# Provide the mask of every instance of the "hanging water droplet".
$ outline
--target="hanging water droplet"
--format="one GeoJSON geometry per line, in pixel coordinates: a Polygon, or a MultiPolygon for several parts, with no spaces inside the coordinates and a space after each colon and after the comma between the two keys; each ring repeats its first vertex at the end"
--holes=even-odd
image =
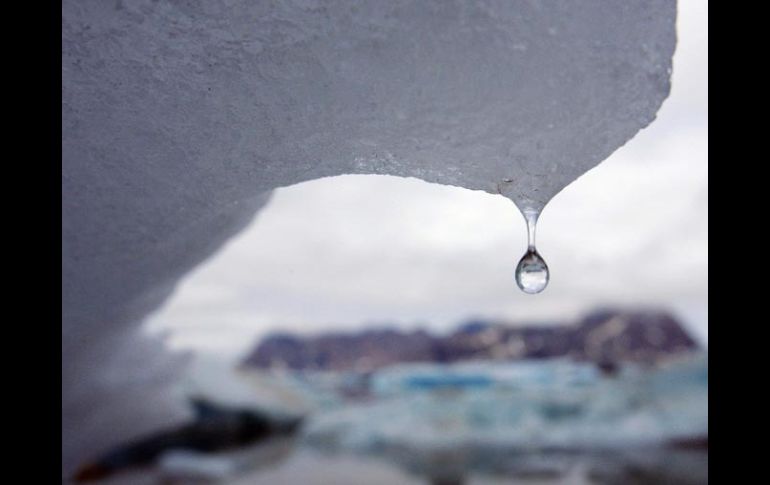
{"type": "Polygon", "coordinates": [[[548,283],[549,279],[549,273],[547,265],[541,256],[534,250],[528,250],[518,263],[516,270],[516,281],[520,289],[526,293],[531,294],[535,294],[544,290],[548,283]]]}
{"type": "Polygon", "coordinates": [[[522,291],[529,294],[537,294],[544,290],[548,284],[549,280],[549,271],[546,263],[536,250],[535,241],[535,235],[537,219],[539,215],[537,212],[529,211],[522,212],[527,222],[528,236],[528,250],[518,263],[515,275],[517,284],[522,291]]]}

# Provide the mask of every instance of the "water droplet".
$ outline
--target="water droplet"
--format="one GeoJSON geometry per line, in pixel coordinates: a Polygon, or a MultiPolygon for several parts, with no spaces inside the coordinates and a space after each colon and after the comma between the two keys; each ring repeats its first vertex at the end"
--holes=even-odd
{"type": "Polygon", "coordinates": [[[539,293],[545,289],[549,280],[549,270],[543,258],[535,250],[529,249],[519,262],[516,269],[516,281],[520,289],[526,293],[531,294],[535,294],[539,293]]]}
{"type": "Polygon", "coordinates": [[[539,213],[532,211],[522,211],[527,223],[528,237],[528,250],[518,263],[515,274],[517,284],[522,291],[529,294],[537,294],[544,290],[548,284],[549,280],[549,272],[548,267],[544,260],[536,250],[535,239],[536,225],[539,213]]]}

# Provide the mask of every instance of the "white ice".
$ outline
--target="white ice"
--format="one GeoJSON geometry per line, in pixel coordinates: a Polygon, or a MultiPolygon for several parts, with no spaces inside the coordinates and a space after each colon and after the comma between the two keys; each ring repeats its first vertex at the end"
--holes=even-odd
{"type": "Polygon", "coordinates": [[[163,403],[166,376],[172,374],[158,347],[141,341],[134,330],[144,316],[164,301],[180,277],[213,252],[250,220],[275,188],[339,173],[388,174],[506,194],[523,209],[539,209],[565,185],[598,163],[651,122],[668,92],[675,37],[675,0],[598,1],[411,1],[163,2],[148,1],[86,2],[67,0],[62,5],[62,375],[63,458],[66,467],[109,444],[180,417],[180,411],[163,403]]]}

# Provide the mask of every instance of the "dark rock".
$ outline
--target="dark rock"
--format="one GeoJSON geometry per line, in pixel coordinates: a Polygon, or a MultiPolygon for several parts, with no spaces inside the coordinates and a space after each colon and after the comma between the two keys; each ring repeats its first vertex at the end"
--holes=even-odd
{"type": "Polygon", "coordinates": [[[190,450],[209,453],[229,450],[251,445],[277,436],[289,436],[297,432],[302,422],[302,417],[295,417],[279,419],[252,409],[230,408],[199,398],[193,398],[190,403],[195,413],[195,419],[181,426],[158,431],[117,447],[95,460],[80,467],[73,478],[77,482],[87,482],[101,479],[128,469],[150,465],[165,452],[172,450],[190,450]]]}
{"type": "Polygon", "coordinates": [[[455,332],[447,336],[433,336],[424,331],[402,332],[392,329],[369,330],[358,333],[333,333],[304,338],[283,334],[266,337],[243,362],[244,366],[262,368],[281,367],[299,370],[327,370],[367,372],[396,363],[415,362],[429,362],[448,363],[466,360],[508,360],[566,358],[594,362],[612,374],[620,362],[634,362],[652,364],[680,353],[696,350],[698,346],[675,318],[666,312],[657,310],[629,311],[602,309],[589,314],[575,324],[554,323],[521,325],[506,325],[477,319],[461,324],[455,332]]]}

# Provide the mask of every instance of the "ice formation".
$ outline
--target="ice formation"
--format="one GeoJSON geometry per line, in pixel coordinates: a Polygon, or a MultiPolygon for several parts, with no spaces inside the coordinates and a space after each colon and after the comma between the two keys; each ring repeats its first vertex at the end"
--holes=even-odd
{"type": "Polygon", "coordinates": [[[461,448],[480,447],[534,450],[562,449],[583,450],[649,445],[708,435],[708,378],[707,353],[694,353],[684,359],[666,364],[655,370],[643,369],[630,365],[614,378],[603,377],[595,365],[588,363],[580,364],[562,360],[507,363],[478,362],[445,366],[432,364],[399,366],[379,372],[372,377],[371,387],[374,400],[356,405],[343,405],[339,402],[318,400],[327,409],[312,420],[307,430],[309,442],[352,451],[368,450],[373,452],[392,447],[405,447],[423,452],[450,447],[461,448]]]}
{"type": "Polygon", "coordinates": [[[650,122],[668,93],[675,34],[675,0],[598,1],[418,1],[156,2],[149,0],[67,1],[62,5],[62,253],[63,450],[65,466],[85,454],[178,414],[162,404],[165,366],[157,348],[148,348],[135,334],[136,323],[171,292],[176,281],[242,227],[266,201],[271,189],[325,176],[354,173],[388,174],[500,193],[512,199],[521,210],[540,210],[561,188],[604,159],[650,122]]]}

